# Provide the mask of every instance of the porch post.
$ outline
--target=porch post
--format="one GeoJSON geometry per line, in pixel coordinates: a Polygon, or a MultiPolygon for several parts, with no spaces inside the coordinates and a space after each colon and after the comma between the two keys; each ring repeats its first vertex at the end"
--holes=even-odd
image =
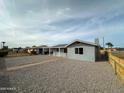
{"type": "Polygon", "coordinates": [[[50,51],[51,49],[49,47],[49,57],[50,55],[50,51]]]}
{"type": "Polygon", "coordinates": [[[44,56],[44,48],[42,48],[42,53],[44,56]]]}
{"type": "Polygon", "coordinates": [[[59,49],[59,57],[60,55],[60,47],[59,49]]]}

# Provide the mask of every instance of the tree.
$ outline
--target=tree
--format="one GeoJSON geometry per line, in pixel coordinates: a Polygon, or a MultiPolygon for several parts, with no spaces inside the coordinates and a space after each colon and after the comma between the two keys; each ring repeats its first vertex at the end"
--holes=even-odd
{"type": "Polygon", "coordinates": [[[107,48],[112,48],[113,46],[114,45],[110,42],[109,42],[105,44],[109,47],[107,48]]]}
{"type": "Polygon", "coordinates": [[[36,47],[34,44],[32,47],[36,47]]]}

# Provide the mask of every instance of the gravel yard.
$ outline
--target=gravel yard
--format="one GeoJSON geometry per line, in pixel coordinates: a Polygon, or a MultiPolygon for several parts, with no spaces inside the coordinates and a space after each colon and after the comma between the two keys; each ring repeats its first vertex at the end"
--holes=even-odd
{"type": "Polygon", "coordinates": [[[45,60],[47,60],[55,58],[56,57],[41,55],[43,56],[39,55],[35,55],[37,56],[29,56],[21,57],[17,57],[13,58],[15,57],[11,58],[6,58],[5,60],[5,64],[7,67],[11,67],[16,66],[25,65],[30,63],[34,63],[41,62],[45,60]]]}
{"type": "MultiPolygon", "coordinates": [[[[67,59],[61,58],[57,58],[59,59],[58,61],[54,61],[31,67],[7,72],[8,71],[0,72],[0,87],[7,87],[16,88],[15,90],[7,92],[4,91],[0,92],[1,93],[124,93],[124,87],[114,74],[114,72],[110,65],[106,62],[96,62],[98,63],[92,62],[85,62],[74,60],[67,59]]],[[[7,59],[5,60],[7,65],[6,64],[6,68],[8,67],[17,66],[21,64],[22,65],[34,62],[38,62],[50,59],[54,59],[56,57],[44,56],[39,55],[41,56],[23,57],[13,58],[7,59]]]]}

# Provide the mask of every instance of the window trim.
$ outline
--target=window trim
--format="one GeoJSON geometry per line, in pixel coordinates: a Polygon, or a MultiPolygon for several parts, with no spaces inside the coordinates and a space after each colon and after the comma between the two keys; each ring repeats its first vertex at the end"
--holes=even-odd
{"type": "Polygon", "coordinates": [[[77,48],[75,48],[75,54],[78,54],[79,53],[79,49],[77,48]]]}
{"type": "Polygon", "coordinates": [[[83,48],[79,48],[79,54],[81,54],[82,56],[83,52],[83,48]]]}
{"type": "Polygon", "coordinates": [[[83,55],[84,53],[84,49],[81,47],[77,48],[75,48],[75,54],[83,55]],[[83,51],[80,51],[81,50],[83,51]]]}

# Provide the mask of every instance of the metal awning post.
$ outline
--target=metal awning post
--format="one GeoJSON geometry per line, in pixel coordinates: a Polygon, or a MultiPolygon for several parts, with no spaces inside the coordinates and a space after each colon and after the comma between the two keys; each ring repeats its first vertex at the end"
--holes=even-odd
{"type": "Polygon", "coordinates": [[[44,56],[44,48],[42,48],[42,53],[44,56]]]}
{"type": "Polygon", "coordinates": [[[59,49],[59,57],[60,55],[60,47],[59,49]]]}
{"type": "Polygon", "coordinates": [[[51,49],[49,47],[49,57],[50,55],[51,49]]]}

